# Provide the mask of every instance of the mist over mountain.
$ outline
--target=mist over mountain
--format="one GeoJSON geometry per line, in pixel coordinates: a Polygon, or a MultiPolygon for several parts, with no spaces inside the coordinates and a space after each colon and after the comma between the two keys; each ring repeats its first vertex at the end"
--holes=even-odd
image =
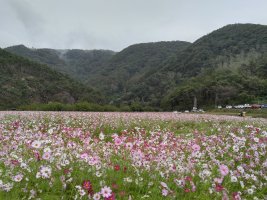
{"type": "Polygon", "coordinates": [[[145,43],[132,45],[117,53],[109,50],[79,50],[31,49],[21,45],[6,48],[5,50],[17,55],[21,56],[46,65],[53,69],[66,74],[89,87],[97,89],[104,95],[107,102],[117,105],[122,104],[137,104],[167,110],[192,108],[192,98],[197,97],[200,106],[213,106],[219,104],[232,104],[242,102],[250,103],[261,100],[267,99],[267,79],[266,75],[267,67],[267,26],[263,25],[249,24],[231,24],[209,33],[192,43],[180,41],[145,43]]]}
{"type": "Polygon", "coordinates": [[[108,50],[90,50],[68,49],[59,50],[57,49],[50,49],[46,48],[40,49],[28,48],[23,45],[18,45],[16,46],[9,47],[5,49],[5,50],[15,54],[32,60],[40,63],[45,64],[58,71],[67,74],[71,77],[81,81],[88,79],[87,75],[99,68],[113,56],[115,52],[108,50]]]}

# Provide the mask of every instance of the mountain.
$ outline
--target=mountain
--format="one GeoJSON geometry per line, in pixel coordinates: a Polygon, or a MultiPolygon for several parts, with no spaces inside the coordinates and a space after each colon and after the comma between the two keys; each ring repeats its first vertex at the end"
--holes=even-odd
{"type": "Polygon", "coordinates": [[[6,49],[20,55],[48,65],[54,69],[66,73],[89,86],[99,90],[105,95],[105,99],[112,104],[128,104],[144,106],[150,106],[154,108],[161,108],[165,110],[192,108],[193,97],[196,97],[200,106],[209,107],[221,104],[247,103],[267,100],[266,88],[267,32],[267,26],[254,24],[231,24],[209,33],[192,43],[177,41],[136,44],[128,47],[117,53],[111,51],[95,50],[88,51],[80,50],[29,49],[22,46],[17,46],[6,49]]]}
{"type": "Polygon", "coordinates": [[[136,44],[128,47],[124,49],[120,52],[115,55],[96,73],[92,76],[88,76],[88,81],[89,85],[94,85],[105,94],[118,98],[124,93],[131,91],[133,86],[140,83],[140,78],[148,76],[152,71],[154,72],[160,70],[160,65],[190,45],[190,42],[176,41],[170,42],[162,42],[148,43],[136,44]]]}
{"type": "MultiPolygon", "coordinates": [[[[214,74],[214,80],[216,80],[216,70],[221,71],[227,75],[226,71],[230,71],[235,74],[242,70],[243,67],[263,56],[263,58],[267,50],[267,26],[263,25],[247,24],[235,24],[233,25],[228,25],[209,34],[199,39],[161,65],[157,71],[151,71],[141,78],[138,84],[135,85],[131,91],[123,95],[122,98],[126,101],[131,101],[131,99],[136,99],[141,102],[143,101],[153,106],[160,106],[162,100],[171,93],[175,93],[177,87],[186,84],[189,86],[196,80],[190,78],[200,76],[198,83],[202,83],[204,77],[214,74]]],[[[192,107],[192,100],[186,99],[184,93],[180,97],[192,107]]],[[[210,94],[212,99],[216,98],[213,96],[220,95],[213,92],[210,94]]],[[[201,105],[211,105],[209,100],[201,105]]],[[[179,104],[180,100],[174,103],[179,104]]],[[[238,79],[236,83],[238,86],[238,79]]]]}
{"type": "Polygon", "coordinates": [[[177,55],[175,59],[166,66],[163,70],[179,71],[181,73],[185,76],[193,76],[201,72],[202,68],[215,68],[219,66],[224,67],[231,67],[241,65],[258,56],[267,51],[267,26],[262,25],[248,24],[232,24],[219,29],[199,39],[192,44],[189,48],[177,55]]]}
{"type": "Polygon", "coordinates": [[[33,103],[47,103],[51,101],[54,101],[66,103],[73,103],[79,101],[99,102],[103,101],[102,96],[94,90],[85,86],[78,82],[73,80],[66,76],[46,66],[29,60],[12,54],[4,50],[0,49],[0,109],[9,108],[15,108],[21,105],[33,103]]]}
{"type": "Polygon", "coordinates": [[[105,94],[108,98],[110,100],[120,101],[119,97],[126,91],[130,90],[137,83],[139,83],[140,78],[158,70],[161,65],[170,58],[190,45],[190,42],[174,41],[169,42],[160,42],[136,44],[128,47],[117,53],[107,50],[65,50],[43,49],[31,49],[21,45],[6,48],[5,50],[23,57],[45,64],[58,71],[66,73],[71,77],[99,90],[105,94]]]}
{"type": "Polygon", "coordinates": [[[101,70],[102,66],[112,58],[114,54],[116,53],[110,50],[84,50],[74,49],[72,50],[68,50],[61,54],[61,59],[65,62],[67,67],[70,69],[72,69],[73,73],[67,73],[74,78],[83,82],[85,82],[91,77],[89,76],[94,76],[95,72],[99,70],[101,70]]]}
{"type": "Polygon", "coordinates": [[[50,66],[51,68],[68,75],[73,78],[82,82],[88,79],[88,75],[93,74],[95,70],[97,70],[115,54],[115,52],[108,50],[84,50],[74,49],[70,50],[66,49],[67,50],[50,49],[46,48],[40,49],[28,48],[23,45],[19,45],[10,47],[4,49],[9,52],[40,63],[50,66]]]}

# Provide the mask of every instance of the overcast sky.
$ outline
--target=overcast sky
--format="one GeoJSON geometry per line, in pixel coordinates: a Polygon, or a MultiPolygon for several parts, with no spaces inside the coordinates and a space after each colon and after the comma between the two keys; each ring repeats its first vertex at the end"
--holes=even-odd
{"type": "Polygon", "coordinates": [[[0,0],[0,47],[2,48],[13,45],[23,44],[29,47],[44,48],[42,47],[64,49],[76,48],[87,49],[109,49],[118,51],[132,44],[146,42],[179,40],[192,42],[204,35],[227,24],[240,23],[248,23],[267,24],[267,16],[266,12],[267,4],[267,0],[0,0]]]}

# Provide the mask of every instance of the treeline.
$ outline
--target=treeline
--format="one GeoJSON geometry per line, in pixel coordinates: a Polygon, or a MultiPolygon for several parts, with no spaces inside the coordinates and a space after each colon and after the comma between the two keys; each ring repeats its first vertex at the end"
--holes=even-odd
{"type": "Polygon", "coordinates": [[[197,98],[198,104],[201,107],[207,109],[220,105],[234,105],[247,103],[252,104],[260,101],[264,103],[267,102],[267,76],[266,72],[267,66],[267,56],[263,56],[245,66],[245,64],[237,68],[218,68],[214,70],[207,71],[193,78],[189,79],[165,96],[161,102],[161,107],[166,110],[172,110],[191,109],[192,107],[194,98],[197,98]]]}
{"type": "Polygon", "coordinates": [[[67,104],[56,102],[51,102],[46,104],[40,103],[36,103],[28,105],[19,106],[18,108],[14,108],[14,109],[24,111],[89,111],[94,112],[92,111],[107,112],[133,112],[154,111],[162,111],[148,106],[143,106],[142,104],[138,103],[133,103],[130,105],[116,105],[118,106],[112,105],[102,105],[93,103],[85,102],[81,102],[73,104],[67,104]]]}

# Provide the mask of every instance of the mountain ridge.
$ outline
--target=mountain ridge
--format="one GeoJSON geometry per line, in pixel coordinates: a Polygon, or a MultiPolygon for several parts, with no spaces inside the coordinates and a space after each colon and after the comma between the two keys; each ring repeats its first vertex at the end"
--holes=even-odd
{"type": "MultiPolygon", "coordinates": [[[[167,102],[178,105],[180,100],[170,101],[165,98],[174,98],[174,94],[181,86],[186,85],[192,89],[190,85],[190,81],[195,81],[204,87],[208,87],[212,86],[211,81],[206,83],[203,79],[207,79],[212,76],[215,80],[219,77],[224,77],[225,80],[229,80],[226,75],[232,76],[236,78],[234,85],[233,91],[241,91],[242,87],[239,86],[238,81],[242,82],[242,84],[249,84],[238,79],[242,78],[237,74],[245,70],[248,75],[250,73],[248,69],[252,62],[260,65],[260,60],[265,60],[267,49],[267,26],[254,24],[231,24],[218,29],[200,38],[192,43],[181,41],[176,41],[145,43],[131,45],[119,52],[109,54],[103,58],[100,56],[98,61],[91,65],[93,59],[86,63],[86,60],[89,56],[82,50],[76,50],[72,51],[71,61],[68,66],[69,73],[73,78],[101,91],[112,104],[119,104],[123,103],[127,104],[138,103],[145,106],[161,107],[167,102]],[[81,70],[75,70],[80,67],[81,70]]],[[[259,93],[253,93],[252,97],[247,99],[252,102],[259,95],[264,97],[265,92],[259,91],[259,93]]],[[[214,97],[206,100],[208,105],[215,96],[220,96],[215,90],[211,90],[209,95],[214,97]]],[[[238,96],[232,96],[226,101],[220,103],[226,103],[237,102],[238,96]]],[[[266,84],[257,72],[255,78],[263,81],[260,84],[266,84]]],[[[252,91],[251,88],[247,90],[243,88],[247,96],[252,91]]],[[[203,94],[194,94],[188,90],[191,95],[200,95],[202,99],[203,94]]],[[[205,106],[205,101],[200,100],[201,104],[205,106]]],[[[261,71],[265,70],[255,67],[261,71]]],[[[245,78],[250,79],[246,74],[245,78]]],[[[61,66],[66,68],[66,64],[61,66]]],[[[181,100],[183,105],[185,100],[181,100]]],[[[167,106],[162,107],[166,108],[171,109],[167,106]]]]}

